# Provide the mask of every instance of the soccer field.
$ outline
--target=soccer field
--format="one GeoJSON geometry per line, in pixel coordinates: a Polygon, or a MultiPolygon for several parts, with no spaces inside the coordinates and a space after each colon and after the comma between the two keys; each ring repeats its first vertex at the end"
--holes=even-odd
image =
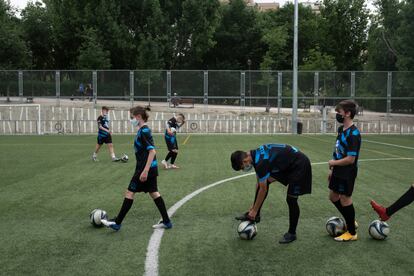
{"type": "MultiPolygon", "coordinates": [[[[237,225],[234,216],[246,211],[254,199],[256,177],[251,175],[222,183],[198,194],[179,208],[172,218],[175,227],[164,232],[159,250],[158,270],[160,275],[316,275],[335,274],[364,275],[368,274],[395,275],[414,275],[414,223],[413,218],[414,206],[409,206],[393,216],[389,223],[391,232],[386,241],[374,241],[368,234],[368,224],[377,217],[369,205],[372,198],[386,205],[397,199],[414,181],[414,136],[363,136],[358,176],[353,197],[355,204],[359,241],[339,244],[326,234],[325,223],[328,217],[340,215],[328,199],[327,177],[328,167],[326,163],[331,158],[335,136],[215,135],[208,136],[179,134],[180,150],[177,163],[182,169],[166,171],[160,168],[158,186],[168,208],[187,195],[209,184],[243,174],[232,170],[229,161],[231,152],[238,149],[253,149],[264,143],[287,143],[295,146],[307,155],[313,163],[313,193],[299,198],[301,215],[297,231],[298,240],[290,244],[280,245],[277,240],[288,230],[288,210],[285,200],[287,188],[274,182],[262,209],[262,222],[258,224],[258,236],[252,241],[240,240],[236,232],[237,225]]],[[[96,142],[96,136],[2,136],[0,140],[0,275],[75,275],[144,275],[147,245],[153,232],[151,227],[160,217],[152,200],[145,194],[138,194],[119,232],[90,226],[89,217],[90,210],[97,208],[105,209],[111,218],[117,214],[135,166],[131,136],[114,136],[113,140],[116,154],[127,153],[131,160],[127,163],[112,163],[105,146],[100,153],[96,164],[90,158],[96,142]]],[[[167,151],[162,135],[155,135],[158,161],[163,159],[167,151]]]]}

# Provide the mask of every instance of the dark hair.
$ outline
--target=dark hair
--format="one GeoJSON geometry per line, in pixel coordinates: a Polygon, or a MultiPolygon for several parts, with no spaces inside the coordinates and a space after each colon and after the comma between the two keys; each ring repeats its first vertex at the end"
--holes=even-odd
{"type": "Polygon", "coordinates": [[[247,153],[243,151],[236,151],[232,153],[231,158],[231,162],[232,168],[236,171],[238,171],[242,169],[243,161],[247,156],[247,153]]]}
{"type": "Polygon", "coordinates": [[[185,122],[185,117],[183,113],[180,113],[176,116],[181,116],[185,122]]]}
{"type": "Polygon", "coordinates": [[[135,116],[139,114],[146,123],[149,117],[149,114],[146,112],[152,110],[148,107],[137,106],[130,109],[130,113],[135,116]]]}
{"type": "Polygon", "coordinates": [[[104,110],[109,111],[109,108],[106,106],[102,106],[101,110],[104,110]]]}
{"type": "Polygon", "coordinates": [[[350,112],[350,118],[353,119],[356,114],[358,107],[356,103],[352,100],[344,100],[340,102],[336,105],[335,111],[337,111],[337,112],[342,109],[346,114],[346,112],[350,112]]]}

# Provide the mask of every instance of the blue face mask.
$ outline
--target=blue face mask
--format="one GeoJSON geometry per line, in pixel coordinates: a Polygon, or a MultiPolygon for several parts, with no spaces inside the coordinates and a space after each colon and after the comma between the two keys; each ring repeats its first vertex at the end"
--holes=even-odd
{"type": "Polygon", "coordinates": [[[246,166],[244,166],[243,170],[244,172],[248,172],[254,167],[252,166],[254,165],[250,164],[246,166]]]}
{"type": "Polygon", "coordinates": [[[135,127],[137,127],[139,125],[139,121],[135,118],[134,118],[130,120],[131,124],[135,127]]]}

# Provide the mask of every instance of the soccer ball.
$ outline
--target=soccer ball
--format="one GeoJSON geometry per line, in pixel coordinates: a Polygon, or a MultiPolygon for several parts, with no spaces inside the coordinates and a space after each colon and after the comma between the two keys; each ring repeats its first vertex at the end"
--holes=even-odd
{"type": "Polygon", "coordinates": [[[239,224],[237,231],[239,235],[239,237],[243,240],[252,240],[257,234],[257,227],[255,222],[248,221],[244,221],[239,224]]]}
{"type": "Polygon", "coordinates": [[[97,227],[101,227],[104,225],[101,223],[101,219],[107,219],[107,215],[106,211],[99,209],[94,209],[90,214],[90,221],[93,226],[97,227]]]}
{"type": "Polygon", "coordinates": [[[177,129],[173,127],[170,128],[171,132],[175,134],[177,131],[177,129]]]}
{"type": "Polygon", "coordinates": [[[344,220],[342,218],[336,217],[332,217],[328,219],[326,223],[326,229],[329,235],[333,237],[336,237],[344,233],[346,224],[344,220]]]}
{"type": "Polygon", "coordinates": [[[128,162],[129,158],[128,155],[124,154],[123,154],[121,158],[121,161],[125,163],[128,162]]]}
{"type": "Polygon", "coordinates": [[[386,239],[389,234],[390,230],[389,225],[385,222],[378,220],[374,220],[369,226],[369,233],[372,238],[378,240],[382,240],[386,239]]]}

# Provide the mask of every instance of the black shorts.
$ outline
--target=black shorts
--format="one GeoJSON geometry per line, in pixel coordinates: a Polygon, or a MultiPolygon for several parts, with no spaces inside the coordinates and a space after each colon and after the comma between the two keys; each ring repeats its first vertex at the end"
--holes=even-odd
{"type": "Polygon", "coordinates": [[[168,151],[177,150],[178,150],[178,145],[176,136],[174,136],[174,139],[171,139],[170,136],[165,136],[165,141],[167,145],[168,151]]]}
{"type": "Polygon", "coordinates": [[[288,189],[287,194],[297,196],[306,194],[310,194],[312,190],[312,169],[310,161],[306,155],[301,154],[288,171],[283,173],[283,175],[281,176],[274,177],[277,181],[281,182],[284,186],[288,185],[288,189]]]}
{"type": "Polygon", "coordinates": [[[110,134],[107,135],[109,136],[103,137],[102,137],[98,135],[97,140],[97,144],[101,145],[105,143],[106,144],[111,144],[112,142],[112,138],[110,134]]]}
{"type": "Polygon", "coordinates": [[[329,184],[329,189],[339,194],[348,196],[352,196],[353,191],[356,177],[344,178],[340,178],[334,175],[332,175],[329,184]]]}
{"type": "Polygon", "coordinates": [[[136,193],[144,192],[145,193],[151,193],[156,192],[158,191],[157,182],[157,178],[156,176],[150,177],[148,177],[146,181],[142,182],[139,180],[140,174],[136,173],[132,178],[128,187],[128,191],[130,191],[136,193]]]}

